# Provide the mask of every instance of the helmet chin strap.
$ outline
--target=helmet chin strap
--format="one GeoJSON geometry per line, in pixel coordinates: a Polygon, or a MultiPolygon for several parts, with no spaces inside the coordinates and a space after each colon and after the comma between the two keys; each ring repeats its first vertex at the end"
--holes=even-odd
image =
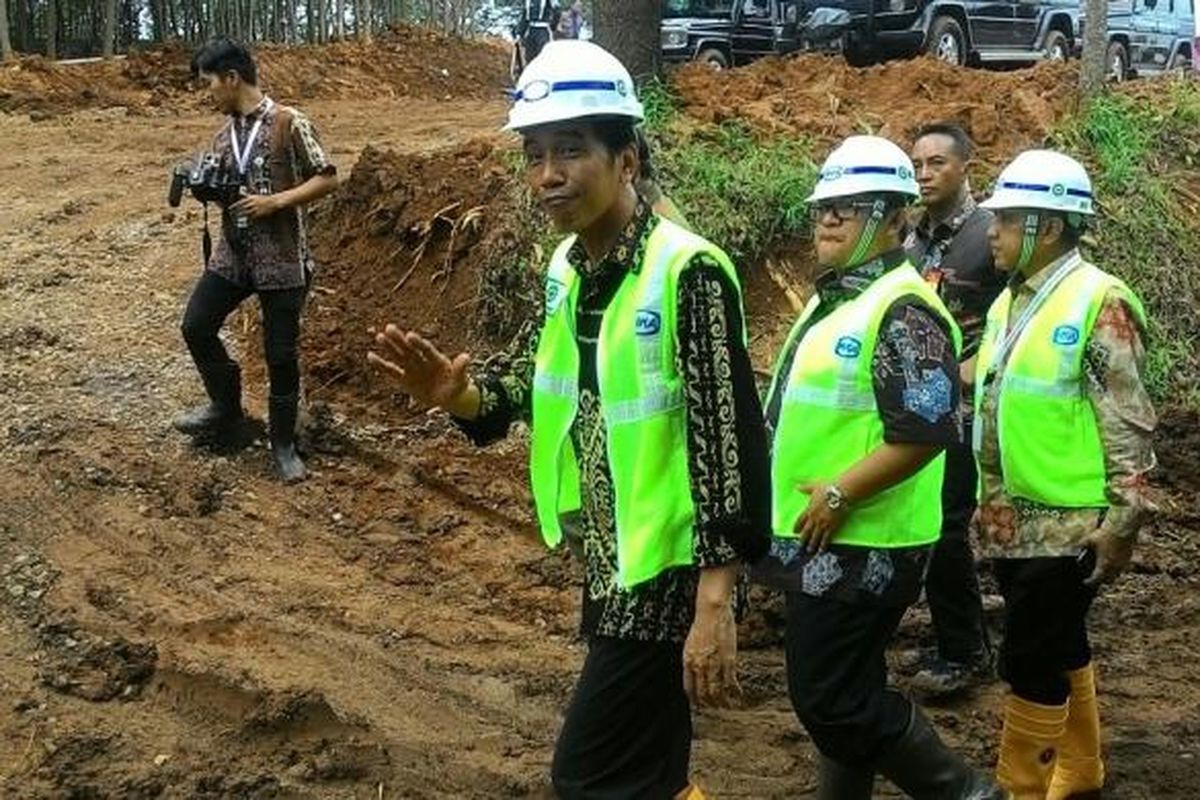
{"type": "Polygon", "coordinates": [[[1015,268],[1018,272],[1023,271],[1031,262],[1036,246],[1042,216],[1038,212],[1029,211],[1025,218],[1021,250],[1019,258],[1015,268]]]}
{"type": "Polygon", "coordinates": [[[864,227],[853,250],[846,263],[847,268],[856,267],[862,263],[873,244],[877,233],[886,213],[887,203],[882,199],[876,199],[873,203],[864,227]]]}

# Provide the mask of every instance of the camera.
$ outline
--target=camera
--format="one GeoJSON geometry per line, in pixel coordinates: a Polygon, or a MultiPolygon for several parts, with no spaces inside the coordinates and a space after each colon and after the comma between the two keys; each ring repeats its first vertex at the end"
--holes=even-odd
{"type": "Polygon", "coordinates": [[[224,208],[236,202],[243,195],[243,183],[231,168],[227,167],[214,153],[204,153],[195,162],[184,162],[177,165],[172,170],[168,198],[168,202],[171,207],[179,207],[185,191],[189,191],[196,200],[204,204],[213,203],[224,208]]]}

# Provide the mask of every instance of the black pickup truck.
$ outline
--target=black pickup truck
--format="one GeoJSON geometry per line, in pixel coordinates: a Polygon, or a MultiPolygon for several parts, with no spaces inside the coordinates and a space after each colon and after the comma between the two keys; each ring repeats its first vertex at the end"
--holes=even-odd
{"type": "MultiPolygon", "coordinates": [[[[838,12],[844,21],[835,42],[851,63],[862,64],[926,53],[953,64],[1015,63],[1068,58],[1079,42],[1080,0],[663,0],[662,40],[664,59],[669,62],[700,60],[719,68],[741,64],[763,55],[788,53],[814,46],[807,23],[817,13],[838,12]]],[[[829,32],[817,26],[825,39],[829,32]]]]}

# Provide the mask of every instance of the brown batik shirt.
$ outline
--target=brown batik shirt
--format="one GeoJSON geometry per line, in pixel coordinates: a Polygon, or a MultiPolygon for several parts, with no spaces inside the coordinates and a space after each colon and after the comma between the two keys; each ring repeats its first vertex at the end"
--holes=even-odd
{"type": "MultiPolygon", "coordinates": [[[[983,391],[981,412],[976,424],[982,426],[980,449],[977,455],[980,479],[979,518],[982,556],[998,558],[1060,557],[1077,555],[1084,539],[1102,525],[1122,537],[1134,537],[1153,507],[1147,493],[1147,474],[1156,464],[1151,438],[1157,418],[1142,378],[1146,356],[1140,327],[1127,303],[1115,291],[1106,298],[1084,350],[1082,387],[1094,409],[1105,456],[1109,508],[1056,508],[1005,493],[996,420],[1002,371],[977,391],[983,391]]],[[[1013,298],[1009,314],[1010,325],[1019,316],[1061,261],[1056,261],[1027,280],[1017,273],[1011,282],[1013,298]]]]}
{"type": "MultiPolygon", "coordinates": [[[[236,130],[239,143],[244,148],[257,120],[262,120],[258,134],[252,143],[244,179],[249,192],[267,194],[278,193],[300,184],[317,175],[337,173],[317,138],[316,130],[306,116],[294,109],[282,106],[266,98],[248,115],[231,115],[214,139],[212,150],[231,172],[237,171],[230,133],[236,130]]],[[[248,234],[239,236],[231,213],[226,209],[222,214],[221,235],[207,269],[240,286],[261,290],[293,289],[305,286],[314,266],[307,240],[306,214],[304,208],[292,207],[263,219],[250,220],[248,234]]]]}
{"type": "MultiPolygon", "coordinates": [[[[740,294],[721,268],[702,254],[683,274],[678,289],[677,368],[684,385],[690,488],[695,505],[694,548],[695,567],[673,568],[644,583],[626,588],[618,582],[615,500],[597,378],[597,343],[603,314],[627,275],[640,268],[648,236],[660,222],[643,201],[612,252],[595,264],[578,241],[567,256],[581,278],[576,321],[576,340],[580,356],[580,390],[577,413],[570,432],[579,466],[583,508],[565,527],[567,536],[581,546],[585,570],[581,628],[584,635],[636,640],[684,641],[693,619],[699,568],[720,566],[737,560],[752,561],[765,552],[770,521],[769,461],[761,408],[749,356],[744,343],[740,294]]],[[[479,445],[504,436],[513,420],[530,418],[537,336],[529,335],[512,358],[500,358],[480,381],[481,407],[479,418],[457,423],[479,445]]]]}

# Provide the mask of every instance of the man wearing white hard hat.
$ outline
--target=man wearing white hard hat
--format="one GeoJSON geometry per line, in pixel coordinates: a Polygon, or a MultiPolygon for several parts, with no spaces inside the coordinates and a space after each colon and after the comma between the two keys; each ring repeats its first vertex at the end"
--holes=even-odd
{"type": "Polygon", "coordinates": [[[1137,533],[1151,508],[1145,494],[1146,474],[1156,463],[1150,439],[1157,418],[1143,384],[1146,318],[1142,303],[1124,282],[1084,260],[1078,248],[1086,221],[1094,215],[1093,187],[1083,166],[1063,153],[1036,150],[1023,153],[1001,172],[993,195],[983,205],[996,213],[988,233],[997,265],[1011,274],[1009,285],[990,309],[975,368],[976,423],[974,446],[980,474],[979,522],[983,555],[994,559],[996,576],[1006,604],[1000,673],[1012,688],[1006,705],[997,777],[1020,800],[1097,796],[1104,779],[1094,676],[1085,618],[1098,584],[1112,579],[1128,566],[1137,533]]]}
{"type": "Polygon", "coordinates": [[[944,745],[920,711],[906,697],[886,687],[885,650],[907,607],[917,598],[932,548],[940,536],[944,449],[959,440],[959,330],[937,294],[907,259],[902,247],[906,208],[919,194],[911,160],[898,146],[878,136],[851,136],[826,159],[809,200],[818,263],[824,270],[778,361],[765,409],[772,450],[773,536],[770,554],[754,570],[757,578],[786,592],[786,651],[789,692],[795,710],[820,752],[819,800],[870,800],[876,774],[885,776],[911,797],[931,800],[1003,798],[1003,792],[944,745]]]}
{"type": "Polygon", "coordinates": [[[531,482],[540,528],[551,547],[576,532],[585,567],[581,628],[589,649],[557,744],[551,776],[560,798],[700,798],[689,778],[692,703],[726,705],[736,691],[736,628],[731,603],[739,562],[761,558],[768,545],[770,491],[765,430],[747,347],[738,276],[728,256],[715,245],[656,215],[635,189],[639,175],[637,127],[644,113],[627,70],[605,50],[584,41],[552,41],[520,76],[507,128],[522,136],[528,186],[558,229],[568,235],[550,258],[540,336],[514,360],[486,376],[470,376],[467,354],[449,358],[419,336],[390,325],[377,342],[388,360],[372,353],[372,361],[394,374],[402,390],[451,412],[465,432],[479,444],[503,437],[516,419],[531,420],[531,482]]]}

